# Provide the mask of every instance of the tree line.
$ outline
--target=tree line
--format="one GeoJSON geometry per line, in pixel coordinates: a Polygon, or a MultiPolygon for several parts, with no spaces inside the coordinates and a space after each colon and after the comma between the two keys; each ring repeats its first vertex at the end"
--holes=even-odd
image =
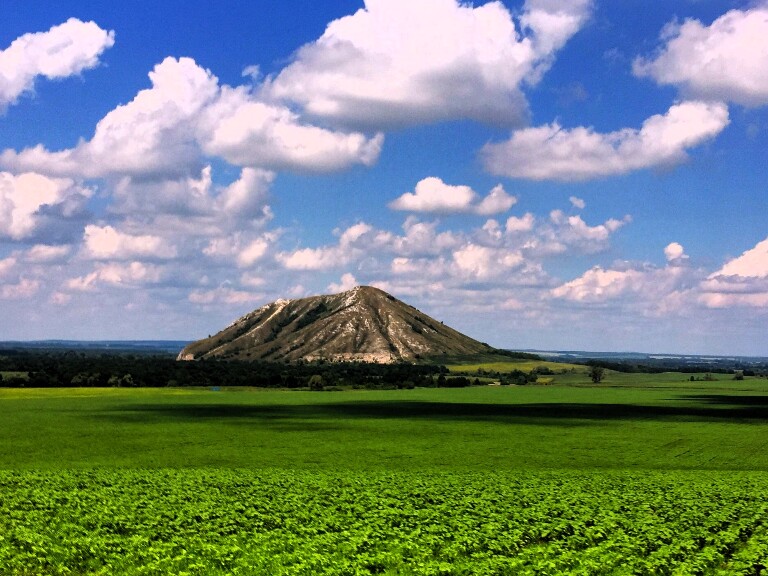
{"type": "Polygon", "coordinates": [[[0,351],[0,386],[9,387],[166,387],[187,386],[210,387],[250,386],[269,388],[301,388],[326,389],[335,387],[394,388],[467,386],[477,382],[461,376],[451,377],[444,366],[405,363],[381,364],[358,362],[313,362],[283,363],[206,360],[182,363],[169,356],[76,352],[0,351]]]}

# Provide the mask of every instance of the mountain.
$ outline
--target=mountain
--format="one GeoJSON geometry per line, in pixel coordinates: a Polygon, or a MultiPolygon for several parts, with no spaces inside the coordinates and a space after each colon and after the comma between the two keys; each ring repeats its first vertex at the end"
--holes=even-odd
{"type": "Polygon", "coordinates": [[[344,293],[291,300],[277,300],[242,317],[217,334],[186,346],[178,356],[179,361],[211,358],[248,360],[281,361],[315,360],[348,361],[354,360],[384,363],[439,356],[467,355],[494,352],[492,348],[452,329],[381,290],[366,286],[360,286],[344,293]]]}

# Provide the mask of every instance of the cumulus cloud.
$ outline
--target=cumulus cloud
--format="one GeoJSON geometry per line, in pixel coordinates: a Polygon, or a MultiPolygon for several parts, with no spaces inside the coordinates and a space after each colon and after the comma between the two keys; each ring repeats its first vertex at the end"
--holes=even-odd
{"type": "Polygon", "coordinates": [[[15,267],[17,263],[17,259],[14,257],[8,257],[0,260],[0,278],[2,278],[9,274],[14,267],[15,267]]]}
{"type": "Polygon", "coordinates": [[[24,173],[17,175],[6,172],[0,172],[0,238],[5,237],[14,240],[21,240],[39,236],[51,228],[69,220],[76,220],[83,214],[87,200],[92,194],[92,190],[78,185],[72,179],[51,178],[35,173],[24,173]]]}
{"type": "Polygon", "coordinates": [[[213,169],[207,166],[196,176],[156,181],[137,181],[130,178],[123,178],[113,186],[111,212],[135,220],[140,219],[158,230],[171,231],[197,236],[215,237],[233,230],[263,225],[272,219],[272,212],[268,204],[270,187],[276,175],[270,171],[248,168],[242,169],[238,178],[227,185],[216,185],[213,181],[213,169]]]}
{"type": "Polygon", "coordinates": [[[237,260],[238,266],[245,268],[250,267],[266,255],[270,247],[270,242],[267,238],[261,237],[250,242],[241,250],[237,256],[237,260]]]}
{"type": "Polygon", "coordinates": [[[684,260],[689,258],[685,253],[684,249],[682,245],[676,242],[673,242],[665,247],[664,251],[666,258],[668,262],[674,262],[684,260]]]}
{"type": "Polygon", "coordinates": [[[254,304],[263,301],[263,294],[240,290],[235,289],[229,286],[221,286],[211,290],[196,290],[190,293],[188,299],[191,303],[201,305],[237,305],[254,304]]]}
{"type": "Polygon", "coordinates": [[[640,130],[627,128],[606,134],[598,133],[589,128],[564,129],[558,123],[514,131],[509,141],[487,144],[480,153],[486,167],[492,174],[535,180],[577,181],[622,174],[641,169],[675,165],[687,160],[686,151],[717,136],[730,123],[726,104],[712,102],[691,101],[673,105],[665,115],[656,115],[647,119],[640,130]]]}
{"type": "Polygon", "coordinates": [[[414,256],[436,255],[459,246],[464,242],[462,235],[451,231],[438,232],[438,222],[434,221],[430,222],[421,221],[413,216],[409,216],[403,223],[403,236],[387,232],[379,232],[377,236],[379,246],[384,246],[397,255],[414,256]]]}
{"type": "Polygon", "coordinates": [[[553,297],[582,302],[598,302],[623,296],[630,292],[634,294],[642,293],[645,286],[645,273],[638,270],[613,270],[594,267],[578,278],[553,289],[551,293],[553,297]]]}
{"type": "Polygon", "coordinates": [[[764,278],[768,278],[768,238],[757,244],[754,248],[746,251],[740,256],[728,262],[719,270],[712,275],[712,277],[725,276],[725,277],[764,278]]]}
{"type": "Polygon", "coordinates": [[[46,32],[28,33],[14,40],[9,47],[0,52],[0,113],[9,105],[14,104],[22,94],[33,90],[35,80],[39,75],[49,79],[58,79],[76,75],[87,69],[95,67],[99,62],[100,55],[114,44],[114,32],[103,30],[93,22],[84,22],[72,17],[64,23],[53,27],[46,32]]]}
{"type": "Polygon", "coordinates": [[[176,248],[167,244],[163,238],[153,235],[133,235],[121,232],[110,226],[87,225],[84,232],[83,243],[84,250],[87,257],[100,260],[125,260],[143,257],[149,259],[167,259],[175,257],[177,253],[176,248]]]}
{"type": "Polygon", "coordinates": [[[708,27],[696,19],[688,19],[682,23],[672,22],[665,27],[661,37],[663,44],[658,53],[649,58],[637,58],[632,66],[636,76],[653,78],[659,84],[677,86],[689,98],[732,102],[749,106],[760,106],[768,104],[768,4],[762,2],[756,6],[743,10],[732,10],[717,19],[708,27]]]}
{"type": "Polygon", "coordinates": [[[346,273],[342,275],[339,283],[331,283],[327,288],[329,292],[333,294],[338,293],[344,292],[350,290],[358,285],[358,283],[354,275],[350,273],[346,273]]]}
{"type": "Polygon", "coordinates": [[[218,97],[218,81],[209,71],[201,68],[190,58],[175,59],[168,57],[148,74],[152,87],[139,92],[131,102],[117,107],[100,120],[90,141],[83,141],[74,148],[57,152],[50,152],[41,145],[16,153],[7,149],[1,157],[3,164],[17,170],[22,166],[46,173],[79,177],[102,177],[108,175],[149,175],[182,176],[199,167],[199,151],[195,139],[195,124],[203,109],[218,97]]]}
{"type": "Polygon", "coordinates": [[[461,276],[475,280],[487,280],[502,275],[523,264],[524,260],[523,256],[518,252],[478,245],[470,243],[453,253],[453,262],[461,276]]]}
{"type": "Polygon", "coordinates": [[[32,297],[39,291],[41,284],[39,280],[23,278],[16,283],[7,283],[0,286],[0,300],[12,300],[27,299],[32,297]]]}
{"type": "Polygon", "coordinates": [[[217,78],[190,58],[177,59],[168,57],[149,73],[152,87],[139,92],[131,102],[117,107],[98,122],[93,137],[71,149],[53,152],[40,145],[20,151],[6,150],[0,155],[0,164],[15,171],[30,170],[62,176],[98,178],[107,176],[170,179],[189,177],[201,169],[202,158],[206,154],[220,157],[235,165],[265,169],[277,168],[316,171],[336,170],[356,164],[372,165],[378,157],[383,141],[381,134],[370,139],[359,133],[337,132],[304,124],[298,116],[284,107],[257,102],[245,88],[220,87],[217,78]]]}
{"type": "Polygon", "coordinates": [[[618,262],[611,268],[596,266],[589,270],[579,277],[554,288],[550,292],[550,296],[557,300],[566,301],[580,305],[601,306],[617,306],[627,309],[634,309],[642,315],[661,316],[672,313],[682,313],[696,303],[692,294],[698,278],[698,272],[682,266],[669,265],[664,267],[658,267],[648,264],[633,264],[625,262],[618,262]]]}
{"type": "Polygon", "coordinates": [[[312,170],[321,172],[341,169],[357,163],[370,166],[377,162],[384,140],[382,133],[370,138],[359,132],[348,133],[332,131],[314,126],[302,124],[299,116],[287,108],[252,100],[246,90],[225,88],[219,101],[207,111],[206,121],[209,125],[210,135],[205,138],[202,149],[208,154],[220,157],[235,165],[268,167],[274,169],[312,170]]]}
{"type": "Polygon", "coordinates": [[[530,213],[526,213],[524,216],[520,217],[513,216],[507,219],[505,228],[507,233],[515,234],[516,233],[530,232],[534,227],[536,220],[535,216],[530,213]]]}
{"type": "Polygon", "coordinates": [[[570,249],[574,249],[582,253],[595,253],[605,250],[609,244],[612,235],[633,220],[629,215],[620,220],[612,218],[601,224],[591,226],[580,216],[567,216],[562,210],[555,210],[550,213],[549,222],[538,229],[535,234],[527,238],[524,248],[528,254],[541,256],[564,253],[570,249]]]}
{"type": "Polygon", "coordinates": [[[579,209],[583,209],[586,207],[586,203],[583,199],[573,196],[572,195],[569,199],[573,207],[579,209]]]}
{"type": "Polygon", "coordinates": [[[45,263],[60,262],[66,259],[71,253],[71,247],[67,245],[40,245],[34,246],[28,250],[24,256],[28,262],[37,263],[45,263]]]}
{"type": "Polygon", "coordinates": [[[745,251],[742,255],[727,262],[718,270],[711,274],[701,285],[702,293],[700,297],[701,302],[711,308],[748,307],[763,308],[768,307],[768,239],[759,242],[753,249],[745,251]]]}
{"type": "Polygon", "coordinates": [[[388,205],[391,209],[414,212],[428,212],[446,214],[454,214],[463,213],[467,214],[490,215],[506,212],[517,202],[516,198],[508,194],[500,184],[493,188],[486,197],[478,201],[478,194],[468,186],[446,184],[438,177],[428,177],[417,183],[414,192],[405,193],[388,205]]]}
{"type": "Polygon", "coordinates": [[[528,0],[520,18],[521,30],[516,25],[512,16],[501,2],[495,1],[477,7],[454,0],[366,0],[365,7],[354,14],[331,22],[318,40],[301,48],[293,62],[264,84],[263,92],[271,98],[290,101],[302,106],[307,114],[359,126],[411,125],[449,119],[466,118],[495,123],[519,124],[528,117],[527,103],[520,89],[522,82],[536,82],[551,63],[554,53],[583,26],[591,10],[591,0],[556,4],[548,0],[528,0]]]}
{"type": "Polygon", "coordinates": [[[123,263],[117,262],[98,263],[94,271],[86,275],[73,278],[66,281],[64,285],[69,291],[84,292],[95,291],[99,286],[104,284],[117,287],[143,287],[159,283],[163,278],[163,270],[159,266],[136,261],[123,263]]]}
{"type": "Polygon", "coordinates": [[[540,61],[535,64],[531,74],[533,80],[538,80],[551,65],[554,59],[555,53],[565,45],[569,39],[579,31],[590,17],[592,6],[592,0],[571,0],[567,2],[561,2],[557,0],[526,0],[525,7],[520,19],[523,28],[531,32],[531,38],[535,52],[540,61]]]}
{"type": "Polygon", "coordinates": [[[370,233],[374,232],[374,228],[368,224],[360,222],[339,233],[339,240],[337,245],[315,248],[306,248],[278,254],[277,259],[286,268],[292,270],[324,270],[344,266],[364,253],[366,245],[370,247],[371,245],[362,239],[370,237],[370,233]]]}

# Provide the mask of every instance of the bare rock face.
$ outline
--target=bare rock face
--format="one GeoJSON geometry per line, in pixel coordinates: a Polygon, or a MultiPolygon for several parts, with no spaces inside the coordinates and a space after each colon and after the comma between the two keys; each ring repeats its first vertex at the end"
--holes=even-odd
{"type": "Polygon", "coordinates": [[[466,336],[446,326],[377,288],[361,286],[340,294],[321,296],[292,300],[277,300],[242,317],[214,336],[190,344],[178,355],[178,360],[188,360],[213,358],[224,359],[277,361],[319,360],[380,362],[410,361],[424,357],[483,353],[492,350],[489,346],[466,336]]]}

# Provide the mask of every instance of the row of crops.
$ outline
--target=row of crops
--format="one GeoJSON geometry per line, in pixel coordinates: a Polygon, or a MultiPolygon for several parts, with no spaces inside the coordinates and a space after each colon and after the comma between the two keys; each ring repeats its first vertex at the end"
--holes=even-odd
{"type": "Polygon", "coordinates": [[[184,470],[99,470],[67,472],[0,471],[0,565],[6,575],[71,574],[274,574],[317,575],[408,574],[418,575],[561,574],[733,574],[756,575],[765,573],[768,558],[768,477],[758,473],[680,472],[536,472],[483,474],[477,473],[329,473],[308,471],[184,470]]]}

